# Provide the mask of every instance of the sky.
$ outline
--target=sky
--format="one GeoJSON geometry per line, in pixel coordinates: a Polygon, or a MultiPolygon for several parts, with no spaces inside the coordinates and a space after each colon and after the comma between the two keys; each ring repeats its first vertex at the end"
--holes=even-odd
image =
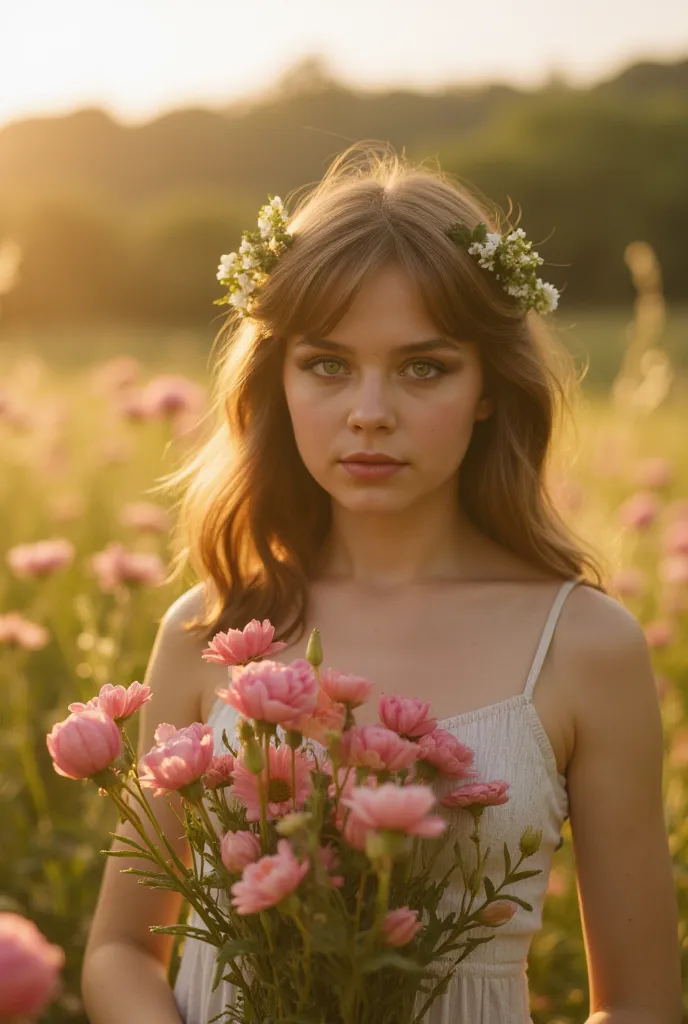
{"type": "Polygon", "coordinates": [[[27,116],[63,113],[78,107],[99,106],[126,123],[142,122],[176,106],[219,107],[259,92],[305,57],[322,56],[334,76],[349,85],[375,89],[399,85],[427,92],[450,84],[481,84],[495,79],[534,89],[554,73],[577,86],[608,77],[637,59],[674,60],[688,57],[688,0],[429,0],[119,0],[115,3],[91,0],[0,0],[0,124],[27,116]]]}

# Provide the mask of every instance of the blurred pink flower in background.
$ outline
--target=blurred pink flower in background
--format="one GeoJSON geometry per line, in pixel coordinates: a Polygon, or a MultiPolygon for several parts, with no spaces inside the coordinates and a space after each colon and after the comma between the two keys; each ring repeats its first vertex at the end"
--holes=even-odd
{"type": "Polygon", "coordinates": [[[431,716],[431,705],[429,701],[424,701],[414,697],[405,697],[383,693],[378,704],[378,715],[383,725],[403,736],[410,739],[416,739],[425,734],[434,730],[437,724],[436,719],[431,716]]]}
{"type": "Polygon", "coordinates": [[[119,724],[123,722],[137,711],[144,704],[152,700],[152,692],[150,687],[137,681],[131,683],[127,689],[121,685],[114,685],[110,683],[103,684],[98,695],[92,698],[87,703],[75,702],[68,705],[69,710],[76,713],[95,707],[103,710],[119,724]]]}
{"type": "Polygon", "coordinates": [[[120,515],[120,522],[125,526],[155,533],[162,533],[168,530],[170,526],[170,517],[168,511],[162,506],[152,502],[141,501],[128,503],[123,508],[120,515]]]}
{"type": "Polygon", "coordinates": [[[664,548],[669,555],[688,555],[688,519],[684,520],[678,519],[668,526],[663,536],[663,544],[664,548]]]}
{"type": "Polygon", "coordinates": [[[109,592],[124,584],[140,584],[153,587],[161,584],[165,577],[165,568],[158,554],[149,552],[134,552],[126,550],[120,542],[111,542],[106,548],[91,557],[90,566],[102,591],[109,592]]]}
{"type": "Polygon", "coordinates": [[[688,499],[682,498],[673,500],[667,504],[666,509],[667,518],[672,522],[688,522],[688,499]]]}
{"type": "Polygon", "coordinates": [[[136,422],[146,421],[151,418],[147,404],[142,390],[138,388],[117,395],[115,406],[117,413],[124,419],[136,422]]]}
{"type": "Polygon", "coordinates": [[[43,1013],[60,988],[60,972],[64,965],[66,957],[62,948],[49,942],[33,922],[13,912],[0,912],[0,1019],[4,1021],[32,1019],[43,1013]]]}
{"type": "Polygon", "coordinates": [[[280,839],[277,844],[277,854],[270,856],[266,856],[257,861],[246,866],[241,879],[230,888],[233,896],[232,903],[238,914],[254,913],[277,904],[296,889],[310,868],[310,862],[307,857],[300,863],[297,859],[287,839],[280,839]]]}
{"type": "Polygon", "coordinates": [[[92,385],[95,391],[100,394],[115,394],[133,387],[141,380],[142,368],[140,362],[131,355],[124,354],[115,357],[97,366],[92,373],[91,378],[92,385]]]}
{"type": "Polygon", "coordinates": [[[198,414],[203,410],[206,395],[205,389],[192,380],[181,375],[171,374],[162,374],[150,380],[143,390],[142,397],[143,404],[151,418],[175,417],[181,414],[198,414]]]}
{"type": "Polygon", "coordinates": [[[668,646],[671,642],[673,638],[673,628],[670,622],[663,620],[658,620],[648,623],[645,627],[645,635],[649,647],[654,648],[662,648],[668,646]]]}
{"type": "Polygon", "coordinates": [[[674,480],[674,468],[672,463],[664,457],[651,457],[640,461],[635,467],[634,480],[641,488],[665,488],[674,480]]]}
{"type": "Polygon", "coordinates": [[[639,596],[646,590],[647,584],[647,578],[643,571],[638,568],[633,566],[618,569],[610,579],[610,589],[621,597],[635,597],[639,596]]]}
{"type": "Polygon", "coordinates": [[[197,723],[178,729],[170,723],[160,723],[154,733],[155,746],[140,758],[138,764],[139,780],[142,787],[152,789],[154,797],[165,795],[192,784],[201,778],[212,764],[214,745],[212,726],[197,723]]]}
{"type": "Polygon", "coordinates": [[[659,512],[660,504],[655,494],[651,491],[639,491],[629,497],[619,508],[618,512],[619,518],[624,526],[640,530],[644,530],[654,522],[659,512]]]}
{"type": "Polygon", "coordinates": [[[75,548],[71,541],[65,538],[58,538],[17,545],[8,550],[6,557],[12,571],[19,577],[44,576],[70,565],[75,555],[75,548]]]}
{"type": "Polygon", "coordinates": [[[221,839],[221,857],[224,867],[231,873],[239,873],[250,863],[254,862],[260,857],[261,851],[260,840],[255,834],[249,831],[244,830],[235,832],[227,832],[221,839]]]}
{"type": "Polygon", "coordinates": [[[387,946],[398,947],[408,944],[420,930],[424,927],[423,923],[418,921],[418,910],[413,910],[405,906],[387,912],[382,924],[382,933],[383,941],[387,946]]]}
{"type": "Polygon", "coordinates": [[[203,650],[202,659],[227,666],[243,665],[256,658],[266,657],[283,649],[288,645],[284,642],[273,642],[274,628],[267,618],[260,622],[255,618],[242,629],[233,629],[215,634],[208,647],[203,650]]]}
{"type": "Polygon", "coordinates": [[[659,577],[664,583],[681,586],[688,585],[688,555],[676,554],[660,560],[658,568],[659,577]]]}
{"type": "Polygon", "coordinates": [[[328,873],[331,883],[334,887],[339,888],[345,883],[345,877],[335,874],[341,863],[338,851],[335,847],[329,844],[321,844],[319,848],[324,867],[328,873]]]}
{"type": "Polygon", "coordinates": [[[121,752],[122,742],[120,731],[112,718],[100,708],[91,708],[70,715],[64,720],[55,724],[45,740],[53,763],[54,770],[59,774],[72,779],[85,779],[109,767],[121,752]]]}
{"type": "Polygon", "coordinates": [[[39,650],[46,646],[51,638],[47,629],[26,619],[16,611],[0,614],[0,644],[13,644],[28,650],[39,650]]]}

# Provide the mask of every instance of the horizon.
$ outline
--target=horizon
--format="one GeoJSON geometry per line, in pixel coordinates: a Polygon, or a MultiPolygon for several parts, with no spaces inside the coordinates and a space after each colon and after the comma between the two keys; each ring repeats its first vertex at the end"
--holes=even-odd
{"type": "Polygon", "coordinates": [[[503,0],[495,17],[494,7],[461,12],[451,0],[425,0],[420,21],[413,3],[395,10],[392,24],[385,0],[350,0],[345,10],[323,8],[319,0],[292,0],[288,10],[277,0],[254,0],[250,8],[218,9],[214,0],[196,0],[193,10],[181,0],[123,0],[117,10],[99,11],[84,0],[66,0],[57,8],[46,8],[43,0],[24,0],[4,20],[0,52],[0,127],[25,118],[61,116],[84,109],[99,109],[122,124],[137,125],[184,107],[220,110],[260,101],[281,79],[307,60],[320,62],[327,75],[346,88],[373,93],[397,89],[432,94],[449,89],[505,85],[528,91],[545,87],[553,78],[572,88],[586,88],[614,76],[636,62],[672,63],[688,58],[688,3],[680,10],[673,0],[656,0],[651,10],[637,2],[582,0],[575,6],[552,12],[547,0],[522,0],[517,11],[503,0]],[[232,45],[236,37],[247,42],[243,47],[232,45]]]}

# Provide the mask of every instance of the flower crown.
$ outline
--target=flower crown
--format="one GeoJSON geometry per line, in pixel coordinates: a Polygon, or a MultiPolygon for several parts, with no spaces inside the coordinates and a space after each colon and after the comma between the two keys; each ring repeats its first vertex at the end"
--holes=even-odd
{"type": "MultiPolygon", "coordinates": [[[[532,242],[526,240],[525,232],[519,228],[503,236],[499,232],[490,233],[482,222],[472,229],[459,222],[455,222],[446,229],[447,237],[477,257],[480,266],[493,272],[505,291],[517,300],[523,310],[533,309],[543,314],[554,311],[558,306],[559,292],[554,286],[537,276],[537,267],[545,261],[532,249],[532,242]]],[[[216,278],[229,289],[227,294],[213,302],[218,305],[231,304],[245,316],[250,316],[256,301],[256,293],[265,282],[269,273],[281,255],[293,244],[294,238],[286,229],[288,221],[282,200],[279,196],[269,196],[270,202],[260,208],[257,231],[243,233],[239,251],[222,255],[216,278]]]]}

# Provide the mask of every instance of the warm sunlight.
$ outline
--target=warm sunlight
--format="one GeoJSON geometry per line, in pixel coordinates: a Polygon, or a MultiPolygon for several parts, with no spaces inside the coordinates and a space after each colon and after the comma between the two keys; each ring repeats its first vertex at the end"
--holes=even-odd
{"type": "Polygon", "coordinates": [[[680,57],[688,47],[688,6],[665,0],[649,5],[610,0],[603,6],[593,0],[564,5],[531,0],[515,5],[506,0],[475,7],[444,0],[396,5],[391,16],[385,0],[352,0],[344,5],[322,3],[317,0],[256,0],[249,4],[147,0],[107,6],[74,0],[51,6],[43,0],[22,0],[4,14],[0,42],[0,123],[26,116],[64,112],[78,106],[101,106],[126,120],[145,118],[173,105],[217,105],[262,88],[307,54],[322,54],[337,77],[366,86],[403,85],[424,89],[448,83],[502,79],[536,86],[555,71],[574,82],[586,82],[612,73],[630,59],[680,57]]]}

